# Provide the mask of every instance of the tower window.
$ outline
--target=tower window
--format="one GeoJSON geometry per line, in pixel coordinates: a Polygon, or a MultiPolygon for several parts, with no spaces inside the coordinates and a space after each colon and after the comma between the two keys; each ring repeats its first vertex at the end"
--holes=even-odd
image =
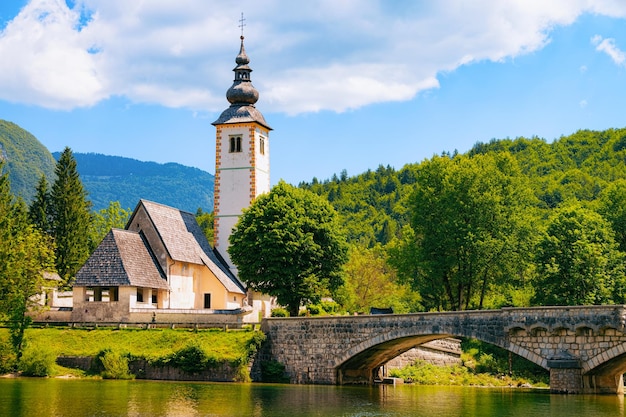
{"type": "Polygon", "coordinates": [[[241,136],[231,136],[230,139],[229,137],[230,141],[229,152],[232,153],[241,152],[241,136]]]}
{"type": "Polygon", "coordinates": [[[260,154],[263,155],[265,154],[265,139],[264,137],[260,137],[260,144],[259,148],[260,150],[260,154]]]}

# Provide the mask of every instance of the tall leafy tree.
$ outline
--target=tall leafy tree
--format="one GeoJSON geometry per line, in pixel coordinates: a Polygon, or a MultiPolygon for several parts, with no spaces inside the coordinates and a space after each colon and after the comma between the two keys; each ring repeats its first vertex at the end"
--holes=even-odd
{"type": "Polygon", "coordinates": [[[15,366],[18,366],[22,353],[25,330],[29,326],[31,320],[27,313],[36,307],[36,295],[41,293],[44,282],[43,275],[44,271],[52,271],[54,267],[54,260],[53,247],[49,237],[28,221],[28,215],[23,201],[13,202],[9,187],[8,174],[2,174],[2,164],[0,160],[0,243],[0,300],[0,319],[8,321],[11,339],[16,358],[15,366]]]}
{"type": "Polygon", "coordinates": [[[195,218],[207,239],[210,244],[213,245],[214,237],[214,212],[203,212],[202,208],[198,208],[195,214],[195,218]]]}
{"type": "Polygon", "coordinates": [[[525,217],[532,211],[533,195],[525,177],[521,173],[516,162],[508,153],[468,156],[459,155],[452,157],[442,156],[423,162],[418,169],[414,192],[409,201],[414,242],[407,242],[403,252],[412,259],[399,260],[396,253],[396,264],[402,266],[402,271],[419,271],[417,275],[407,277],[422,296],[425,303],[428,299],[435,304],[424,306],[429,309],[445,309],[458,310],[483,307],[484,300],[489,291],[496,291],[500,281],[519,274],[529,262],[527,250],[530,246],[530,221],[525,217]]]}
{"type": "Polygon", "coordinates": [[[368,312],[371,307],[391,307],[397,313],[406,313],[420,310],[419,295],[409,289],[409,285],[402,285],[397,282],[395,270],[386,262],[386,255],[382,245],[378,244],[372,248],[368,248],[363,245],[351,245],[349,252],[349,259],[345,265],[345,282],[342,288],[342,299],[337,298],[348,312],[368,312]]]}
{"type": "Polygon", "coordinates": [[[537,256],[538,279],[536,285],[538,289],[534,299],[535,303],[545,305],[577,305],[600,304],[616,302],[624,303],[624,253],[618,251],[610,226],[600,215],[593,211],[579,206],[568,206],[557,210],[549,219],[547,230],[538,245],[537,256]]]}
{"type": "Polygon", "coordinates": [[[347,257],[347,244],[335,211],[327,201],[309,191],[296,188],[282,181],[269,192],[259,197],[243,213],[231,235],[230,240],[229,254],[238,268],[240,277],[251,289],[277,297],[278,303],[286,307],[292,316],[297,315],[301,304],[309,302],[318,302],[322,296],[334,292],[343,282],[342,267],[347,257]]]}
{"type": "Polygon", "coordinates": [[[51,227],[56,249],[56,268],[65,285],[71,285],[75,274],[88,257],[93,244],[90,233],[91,223],[91,204],[87,198],[87,194],[79,177],[76,161],[70,148],[66,147],[60,157],[55,169],[56,179],[52,186],[50,202],[52,221],[51,227]]]}
{"type": "Polygon", "coordinates": [[[102,241],[106,234],[113,228],[123,229],[131,215],[132,211],[128,209],[123,209],[119,201],[111,201],[108,207],[100,210],[93,215],[93,236],[92,241],[97,244],[102,241]]]}
{"type": "Polygon", "coordinates": [[[615,239],[618,244],[621,251],[626,253],[626,180],[620,179],[608,186],[603,192],[600,199],[599,211],[602,216],[609,221],[615,234],[615,239]]]}

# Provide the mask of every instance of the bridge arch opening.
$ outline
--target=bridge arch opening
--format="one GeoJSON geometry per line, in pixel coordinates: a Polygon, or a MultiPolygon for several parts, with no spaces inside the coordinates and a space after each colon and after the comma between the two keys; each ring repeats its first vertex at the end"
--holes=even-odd
{"type": "MultiPolygon", "coordinates": [[[[336,380],[339,385],[350,384],[371,384],[381,377],[387,375],[381,375],[381,368],[391,360],[411,349],[432,341],[440,339],[453,338],[468,339],[467,336],[448,334],[423,334],[398,337],[367,346],[365,344],[357,349],[353,349],[337,361],[336,372],[336,380]]],[[[530,363],[524,367],[532,369],[540,375],[541,369],[545,371],[545,378],[548,379],[548,371],[543,364],[534,362],[525,357],[511,351],[502,346],[475,338],[470,338],[478,341],[482,344],[496,347],[495,351],[500,350],[500,354],[508,354],[509,365],[514,360],[517,366],[521,363],[530,363]]],[[[527,332],[525,329],[517,328],[510,330],[527,332]]],[[[493,352],[494,348],[486,350],[493,352]]]]}

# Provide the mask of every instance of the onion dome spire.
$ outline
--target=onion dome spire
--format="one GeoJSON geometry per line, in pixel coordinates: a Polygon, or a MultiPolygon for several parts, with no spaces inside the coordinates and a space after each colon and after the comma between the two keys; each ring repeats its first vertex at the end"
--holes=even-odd
{"type": "Polygon", "coordinates": [[[249,105],[253,106],[258,100],[259,94],[252,84],[250,74],[253,70],[248,65],[250,61],[245,51],[244,42],[244,36],[240,36],[241,42],[240,50],[235,61],[237,65],[233,70],[235,73],[235,78],[233,84],[226,93],[227,100],[232,104],[249,105]]]}
{"type": "Polygon", "coordinates": [[[219,118],[212,125],[239,123],[254,121],[271,130],[260,111],[254,107],[259,98],[259,93],[252,84],[250,75],[252,70],[249,66],[250,61],[246,53],[244,45],[244,37],[242,33],[240,37],[241,41],[240,49],[235,61],[237,65],[233,70],[235,73],[235,78],[232,85],[226,92],[226,97],[231,106],[223,111],[219,118]]]}

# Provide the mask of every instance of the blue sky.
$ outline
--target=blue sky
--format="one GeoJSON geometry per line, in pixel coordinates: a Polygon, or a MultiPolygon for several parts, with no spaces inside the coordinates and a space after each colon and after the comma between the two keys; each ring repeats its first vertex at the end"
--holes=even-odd
{"type": "Polygon", "coordinates": [[[313,0],[301,3],[288,0],[246,0],[231,2],[213,0],[143,1],[111,0],[3,0],[0,4],[0,118],[14,122],[32,133],[53,152],[69,146],[76,152],[94,152],[160,162],[177,162],[215,173],[214,121],[228,105],[224,94],[231,85],[240,36],[239,19],[245,12],[245,47],[253,68],[252,81],[260,94],[257,106],[274,130],[270,133],[272,184],[282,179],[294,184],[316,178],[323,180],[344,169],[352,176],[383,164],[400,169],[405,163],[418,162],[444,151],[467,151],[478,141],[487,142],[493,138],[540,137],[550,141],[581,129],[599,130],[626,127],[626,2],[618,0],[378,0],[313,0]]]}

